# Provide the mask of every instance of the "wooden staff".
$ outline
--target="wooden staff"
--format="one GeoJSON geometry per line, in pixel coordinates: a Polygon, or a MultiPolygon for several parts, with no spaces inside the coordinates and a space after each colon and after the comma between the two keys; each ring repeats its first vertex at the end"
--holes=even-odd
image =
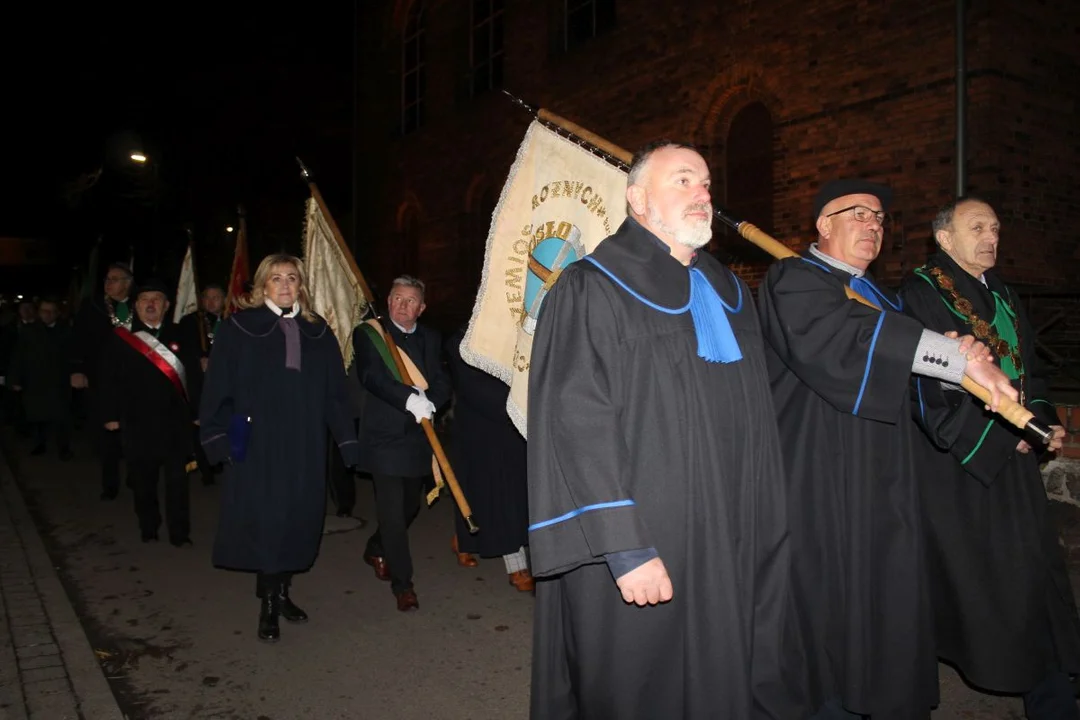
{"type": "MultiPolygon", "coordinates": [[[[479,529],[475,522],[471,508],[459,484],[430,420],[423,418],[420,423],[451,492],[471,534],[477,533],[479,529]]],[[[374,310],[375,306],[373,294],[346,243],[340,230],[329,211],[318,188],[305,165],[297,158],[303,177],[307,182],[312,195],[322,212],[331,230],[332,235],[360,286],[367,304],[374,310]]],[[[384,327],[384,335],[386,343],[403,383],[410,386],[413,382],[403,362],[398,348],[389,329],[384,327]]],[[[376,314],[377,318],[381,323],[383,319],[376,314]]]]}
{"type": "MultiPolygon", "coordinates": [[[[527,109],[543,122],[553,125],[620,163],[629,166],[632,161],[632,154],[624,149],[549,111],[535,108],[504,91],[513,102],[527,109]]],[[[722,222],[736,231],[741,236],[777,259],[800,256],[798,254],[751,223],[735,219],[725,210],[714,205],[714,214],[722,222]]],[[[1030,432],[1046,445],[1053,436],[1053,430],[1036,420],[1034,414],[1021,404],[1006,397],[1001,397],[997,413],[1017,428],[1030,432]]],[[[991,399],[991,392],[965,374],[961,383],[962,387],[989,406],[991,399]]],[[[877,306],[849,287],[844,287],[848,297],[880,311],[877,306]]]]}

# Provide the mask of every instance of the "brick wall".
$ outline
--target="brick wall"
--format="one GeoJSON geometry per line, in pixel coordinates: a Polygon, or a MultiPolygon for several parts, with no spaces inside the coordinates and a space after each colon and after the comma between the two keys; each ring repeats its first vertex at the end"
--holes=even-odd
{"type": "Polygon", "coordinates": [[[1073,459],[1080,459],[1080,405],[1058,405],[1057,411],[1060,423],[1066,430],[1066,436],[1060,456],[1073,459]]]}
{"type": "MultiPolygon", "coordinates": [[[[751,102],[762,102],[773,118],[773,216],[770,223],[777,237],[800,251],[812,240],[811,203],[818,184],[831,176],[858,175],[888,181],[897,191],[893,228],[874,271],[892,283],[923,261],[931,244],[929,223],[938,206],[951,199],[954,189],[954,0],[804,3],[791,0],[735,0],[724,2],[618,0],[616,29],[567,54],[554,50],[561,0],[506,0],[505,88],[527,101],[548,108],[629,149],[661,135],[684,138],[701,146],[714,171],[714,196],[722,204],[728,184],[740,181],[723,175],[728,127],[738,111],[751,102]]],[[[530,118],[498,94],[468,97],[469,18],[465,2],[429,0],[426,6],[428,69],[427,120],[424,128],[403,138],[395,135],[400,89],[400,24],[407,3],[367,3],[365,105],[366,162],[375,169],[363,191],[375,247],[368,259],[378,283],[405,269],[421,274],[431,283],[430,319],[445,324],[464,320],[471,309],[477,256],[474,234],[488,222],[478,198],[500,188],[530,118]],[[398,226],[406,214],[414,219],[415,267],[400,267],[409,256],[398,226]]],[[[995,203],[1004,223],[1001,267],[1009,281],[1074,288],[1080,265],[1080,204],[1073,195],[1080,158],[1073,82],[1080,69],[1077,32],[1080,4],[1062,0],[1033,3],[973,0],[968,15],[969,187],[995,203]]],[[[720,249],[749,281],[756,283],[770,259],[743,241],[718,238],[720,249]]]]}

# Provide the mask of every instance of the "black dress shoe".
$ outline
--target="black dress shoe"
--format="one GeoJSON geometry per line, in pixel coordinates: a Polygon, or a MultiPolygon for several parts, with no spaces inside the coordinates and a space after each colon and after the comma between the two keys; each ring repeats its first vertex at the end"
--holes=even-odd
{"type": "Polygon", "coordinates": [[[59,452],[59,459],[65,462],[70,461],[74,456],[73,452],[69,449],[65,448],[59,452]]]}
{"type": "Polygon", "coordinates": [[[287,594],[283,594],[278,597],[281,617],[287,621],[293,623],[304,623],[308,621],[308,614],[291,601],[287,594]]]}
{"type": "Polygon", "coordinates": [[[46,450],[44,445],[35,446],[30,452],[30,455],[35,456],[39,456],[45,454],[46,450]]]}
{"type": "Polygon", "coordinates": [[[260,600],[260,612],[258,628],[258,638],[265,642],[276,642],[280,639],[279,612],[279,597],[275,594],[269,594],[260,600]]]}
{"type": "Polygon", "coordinates": [[[192,546],[193,544],[190,538],[186,537],[178,540],[174,540],[170,539],[170,543],[177,548],[181,548],[185,546],[192,546]]]}
{"type": "Polygon", "coordinates": [[[141,536],[142,542],[146,543],[158,541],[159,537],[157,531],[151,532],[142,532],[141,536]]]}
{"type": "Polygon", "coordinates": [[[351,510],[337,510],[336,516],[340,518],[346,518],[351,517],[351,510]]]}
{"type": "Polygon", "coordinates": [[[118,496],[118,492],[112,492],[106,491],[101,493],[100,498],[103,501],[109,501],[114,500],[118,496]]]}

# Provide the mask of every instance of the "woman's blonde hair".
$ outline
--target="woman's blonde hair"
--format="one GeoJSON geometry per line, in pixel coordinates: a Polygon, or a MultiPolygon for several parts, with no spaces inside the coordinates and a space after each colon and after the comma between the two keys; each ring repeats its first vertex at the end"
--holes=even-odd
{"type": "Polygon", "coordinates": [[[296,270],[299,277],[299,286],[297,300],[300,306],[300,313],[305,320],[314,321],[317,317],[311,306],[306,269],[302,261],[297,257],[282,253],[269,255],[263,259],[256,270],[252,283],[253,288],[250,294],[240,298],[238,302],[239,307],[246,309],[260,307],[265,304],[265,293],[264,288],[270,277],[273,267],[280,265],[292,265],[296,270]]]}

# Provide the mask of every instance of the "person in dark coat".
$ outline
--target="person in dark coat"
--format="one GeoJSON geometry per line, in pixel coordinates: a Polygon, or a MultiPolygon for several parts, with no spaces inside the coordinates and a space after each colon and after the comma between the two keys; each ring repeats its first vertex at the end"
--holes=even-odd
{"type": "MultiPolygon", "coordinates": [[[[188,374],[188,381],[194,417],[198,418],[199,406],[206,369],[208,365],[215,335],[221,323],[225,299],[225,293],[223,287],[215,284],[205,285],[200,296],[200,309],[181,317],[178,327],[186,342],[199,350],[199,361],[190,368],[188,374]]],[[[215,468],[209,464],[198,438],[198,426],[194,425],[194,442],[197,461],[204,485],[214,485],[215,468]]]]}
{"type": "MultiPolygon", "coordinates": [[[[1080,624],[1061,545],[1038,466],[1039,456],[1022,432],[985,411],[981,402],[952,386],[942,393],[938,382],[920,379],[916,386],[915,419],[925,432],[918,434],[916,459],[928,539],[928,565],[938,656],[957,667],[970,684],[985,691],[1024,695],[1025,715],[1029,720],[1078,718],[1076,694],[1068,675],[1080,673],[1080,624]]],[[[1042,451],[1060,450],[1065,432],[1048,397],[1046,383],[1037,364],[1035,331],[1015,291],[1005,284],[995,270],[1000,224],[991,205],[970,197],[951,203],[940,211],[933,224],[939,251],[905,280],[902,290],[906,313],[933,330],[973,335],[992,348],[997,362],[1039,420],[1054,428],[1054,438],[1042,451]]]]}
{"type": "Polygon", "coordinates": [[[353,333],[354,355],[359,381],[366,392],[360,426],[361,468],[372,474],[374,486],[378,527],[368,541],[363,556],[381,580],[389,580],[400,611],[419,608],[412,581],[413,569],[407,531],[419,510],[425,478],[432,473],[432,449],[420,425],[422,419],[431,419],[436,409],[450,400],[450,383],[441,365],[441,339],[438,331],[416,322],[426,308],[424,283],[410,276],[402,276],[394,280],[388,297],[389,321],[385,329],[374,321],[362,324],[353,333]],[[413,386],[404,384],[397,375],[381,334],[388,331],[405,359],[415,365],[411,371],[413,386]]]}
{"type": "Polygon", "coordinates": [[[31,455],[45,454],[48,429],[52,429],[57,445],[59,458],[66,461],[72,457],[71,439],[70,332],[68,324],[59,320],[59,304],[54,298],[44,298],[38,306],[39,322],[25,324],[19,333],[8,373],[8,379],[11,389],[21,394],[24,420],[32,427],[35,445],[31,455]]]}
{"type": "Polygon", "coordinates": [[[256,572],[256,593],[260,600],[258,638],[273,642],[280,637],[279,616],[290,622],[305,622],[309,616],[290,599],[291,577],[312,567],[319,548],[325,516],[327,439],[328,426],[349,468],[357,464],[357,444],[345,382],[345,370],[339,346],[327,323],[312,311],[303,261],[287,254],[266,256],[255,272],[253,292],[241,302],[242,309],[226,318],[216,335],[200,404],[200,437],[210,464],[224,463],[219,524],[212,557],[217,568],[256,572]]]}
{"type": "Polygon", "coordinates": [[[929,330],[902,312],[902,303],[867,272],[882,247],[891,189],[856,178],[825,182],[814,199],[818,240],[805,256],[783,259],[771,266],[758,293],[770,380],[786,469],[786,493],[792,552],[793,637],[800,644],[781,653],[806,680],[817,718],[850,718],[868,714],[874,720],[926,718],[938,700],[938,674],[925,564],[925,544],[914,456],[909,394],[912,374],[958,384],[966,375],[991,390],[995,409],[1002,396],[1017,397],[1007,378],[989,359],[987,348],[970,337],[951,338],[929,330]],[[850,287],[877,306],[871,307],[846,297],[850,287]]]}
{"type": "Polygon", "coordinates": [[[103,346],[97,378],[102,390],[100,410],[105,431],[119,435],[126,460],[143,542],[157,541],[161,518],[158,496],[159,481],[164,474],[166,523],[170,543],[177,547],[190,545],[189,487],[186,466],[192,456],[191,427],[194,421],[187,395],[187,369],[198,362],[198,354],[166,316],[169,305],[166,286],[159,280],[146,280],[133,295],[135,316],[130,332],[125,328],[114,328],[113,335],[103,346]]]}
{"type": "Polygon", "coordinates": [[[105,399],[96,377],[100,366],[100,356],[105,343],[111,339],[115,327],[131,328],[134,315],[129,296],[133,280],[132,273],[126,265],[115,263],[108,268],[104,283],[104,295],[87,299],[80,307],[73,325],[72,366],[71,384],[74,389],[86,390],[91,427],[96,428],[102,481],[101,500],[112,500],[118,495],[120,487],[120,465],[122,450],[119,433],[105,431],[101,413],[105,399]]]}
{"type": "Polygon", "coordinates": [[[453,456],[455,473],[476,517],[484,519],[480,530],[476,535],[470,534],[461,512],[455,512],[455,550],[463,566],[477,565],[472,553],[485,557],[503,557],[510,583],[520,591],[527,592],[534,590],[534,581],[528,569],[526,550],[529,522],[525,440],[509,418],[506,407],[510,386],[493,376],[469,365],[461,358],[460,347],[466,331],[462,327],[447,343],[447,354],[454,393],[453,432],[453,456]]]}

